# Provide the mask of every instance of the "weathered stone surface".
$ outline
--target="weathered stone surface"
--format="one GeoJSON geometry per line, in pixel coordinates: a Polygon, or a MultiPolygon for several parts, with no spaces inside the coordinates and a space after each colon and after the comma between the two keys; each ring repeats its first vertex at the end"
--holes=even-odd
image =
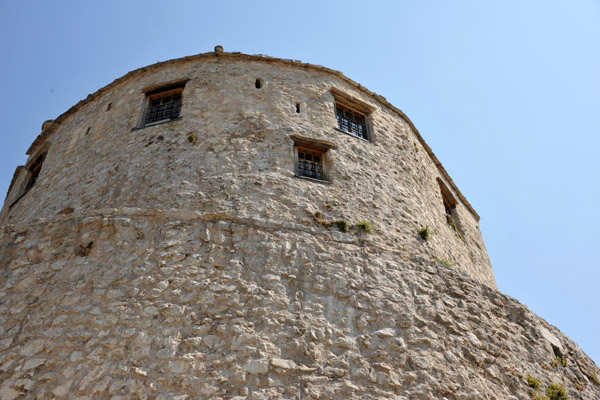
{"type": "Polygon", "coordinates": [[[324,231],[304,232],[254,220],[236,221],[222,216],[224,224],[217,224],[212,216],[197,214],[179,221],[169,234],[187,237],[175,246],[166,239],[164,228],[177,213],[166,215],[142,210],[128,212],[128,218],[145,233],[144,238],[121,223],[121,211],[105,210],[95,216],[74,213],[24,225],[3,227],[0,233],[3,260],[17,260],[20,268],[6,270],[0,314],[4,316],[5,339],[13,340],[0,354],[3,398],[45,393],[52,396],[102,398],[121,396],[125,398],[169,398],[177,395],[192,398],[353,398],[468,399],[528,398],[527,373],[542,380],[544,387],[552,381],[563,384],[572,399],[600,399],[600,387],[590,379],[599,370],[575,343],[513,299],[435,262],[408,261],[401,252],[380,251],[366,242],[360,246],[335,241],[324,231]],[[84,264],[65,250],[80,242],[83,232],[93,233],[96,245],[84,264]],[[544,329],[559,342],[568,360],[566,368],[556,364],[552,345],[540,335],[544,329]],[[25,276],[44,288],[43,303],[33,291],[23,292],[17,285],[25,276]],[[22,246],[12,246],[17,231],[22,236],[43,238],[50,246],[41,250],[33,240],[22,246]],[[330,256],[325,264],[315,257],[321,246],[327,246],[330,256]],[[222,244],[200,240],[209,228],[222,244]],[[182,261],[173,262],[166,249],[187,255],[182,261]],[[64,260],[60,275],[46,266],[64,260]],[[159,313],[147,317],[143,311],[153,306],[159,313]],[[52,327],[62,334],[47,336],[46,327],[52,327]],[[278,297],[287,299],[285,308],[275,301],[278,297]],[[180,308],[184,311],[171,314],[168,310],[180,308]],[[235,291],[221,290],[234,285],[235,291]]]}
{"type": "Polygon", "coordinates": [[[32,147],[32,155],[50,145],[43,170],[35,186],[10,209],[27,177],[18,176],[0,217],[0,399],[38,398],[99,399],[530,399],[527,374],[542,380],[543,389],[551,382],[563,384],[571,399],[600,400],[599,368],[572,341],[514,299],[497,292],[475,217],[462,202],[457,205],[461,236],[450,227],[444,215],[437,178],[447,179],[410,126],[389,104],[336,73],[317,66],[213,52],[198,59],[182,60],[135,72],[98,93],[47,127],[32,147]],[[187,78],[181,119],[136,131],[145,89],[187,78]],[[294,177],[292,134],[333,142],[329,185],[294,177]],[[334,129],[332,86],[372,106],[372,142],[358,140],[334,129]],[[370,220],[379,227],[370,235],[355,228],[344,234],[313,219],[318,210],[323,220],[370,220]],[[429,241],[420,240],[415,229],[428,224],[435,233],[429,241]],[[439,257],[451,259],[458,264],[450,268],[434,260],[439,257]],[[556,363],[557,350],[569,361],[564,366],[556,363]],[[263,88],[254,88],[256,78],[263,78],[263,88]],[[301,103],[301,113],[296,113],[295,102],[301,103]]]}
{"type": "MultiPolygon", "coordinates": [[[[377,234],[369,235],[354,227],[348,234],[329,227],[329,235],[336,242],[360,245],[366,240],[375,243],[379,249],[393,249],[411,257],[446,259],[481,283],[495,287],[495,281],[478,226],[478,217],[457,189],[407,117],[383,99],[338,73],[318,66],[301,65],[271,58],[212,52],[204,55],[138,70],[101,90],[49,124],[30,149],[31,157],[16,177],[0,214],[0,224],[19,224],[56,215],[70,216],[110,208],[123,210],[118,224],[142,237],[146,234],[127,214],[136,210],[168,214],[170,210],[187,211],[186,219],[198,212],[250,220],[272,221],[292,229],[306,231],[328,229],[314,221],[315,213],[320,212],[324,221],[345,220],[350,226],[361,220],[372,222],[377,228],[377,234]],[[186,79],[180,119],[140,129],[146,90],[186,79]],[[326,156],[329,185],[295,177],[294,142],[297,138],[333,144],[326,156]],[[334,93],[341,93],[363,103],[373,110],[368,117],[371,141],[363,140],[337,129],[334,93]],[[448,222],[438,178],[447,187],[457,202],[453,212],[456,231],[448,222]],[[30,175],[28,168],[45,150],[47,154],[35,185],[22,197],[30,175]],[[427,225],[433,233],[427,242],[420,238],[416,230],[427,225]],[[261,89],[254,87],[258,77],[265,82],[261,89]],[[296,112],[296,103],[301,104],[300,113],[296,112]]],[[[167,240],[164,253],[168,262],[182,262],[186,256],[173,250],[186,236],[167,236],[177,220],[163,227],[167,240]]],[[[101,251],[89,232],[69,251],[75,255],[101,251]]],[[[198,240],[223,245],[224,236],[210,225],[198,240]]],[[[330,253],[322,247],[314,256],[325,262],[330,253]]],[[[50,244],[41,239],[37,245],[45,249],[50,244]]],[[[135,243],[115,236],[125,246],[135,243]]],[[[284,299],[278,296],[279,306],[286,307],[284,299]]],[[[235,290],[233,286],[225,285],[222,290],[235,290]]]]}

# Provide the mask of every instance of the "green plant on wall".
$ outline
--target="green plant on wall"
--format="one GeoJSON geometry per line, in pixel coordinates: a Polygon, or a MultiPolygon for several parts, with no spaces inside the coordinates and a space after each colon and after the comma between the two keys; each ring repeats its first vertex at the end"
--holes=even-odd
{"type": "Polygon", "coordinates": [[[584,372],[584,373],[594,384],[599,385],[600,383],[600,381],[597,375],[594,371],[589,371],[591,372],[584,372]]]}
{"type": "Polygon", "coordinates": [[[540,388],[541,385],[541,381],[538,379],[528,374],[527,377],[527,381],[529,386],[536,390],[540,388]]]}
{"type": "Polygon", "coordinates": [[[367,233],[371,233],[375,231],[376,229],[375,225],[369,221],[364,220],[360,220],[354,225],[359,228],[363,231],[367,233]]]}
{"type": "Polygon", "coordinates": [[[423,240],[428,241],[432,233],[432,232],[427,225],[423,227],[419,229],[418,228],[418,233],[423,240]]]}
{"type": "Polygon", "coordinates": [[[546,390],[546,394],[549,400],[563,400],[568,399],[568,395],[566,391],[562,385],[551,382],[549,386],[546,390]]]}
{"type": "Polygon", "coordinates": [[[320,211],[316,211],[318,212],[315,212],[314,217],[313,216],[314,221],[326,227],[330,227],[332,224],[332,222],[324,219],[322,214],[320,211]]]}
{"type": "Polygon", "coordinates": [[[343,232],[348,232],[351,226],[344,220],[343,219],[331,221],[329,221],[323,218],[323,215],[321,211],[317,211],[316,213],[315,211],[314,218],[313,216],[314,221],[326,227],[330,227],[333,225],[337,226],[340,231],[343,232]]]}
{"type": "Polygon", "coordinates": [[[458,235],[461,239],[461,240],[465,240],[464,239],[459,231],[452,215],[450,214],[446,214],[446,218],[447,222],[453,229],[458,235]]]}
{"type": "Polygon", "coordinates": [[[451,267],[455,264],[445,258],[434,258],[434,261],[441,264],[448,266],[449,267],[451,267]]]}
{"type": "Polygon", "coordinates": [[[561,366],[566,368],[568,365],[567,357],[566,355],[564,356],[557,355],[556,358],[556,363],[561,366]]]}
{"type": "Polygon", "coordinates": [[[548,400],[548,397],[538,394],[533,391],[530,391],[529,394],[531,398],[531,400],[548,400]]]}
{"type": "Polygon", "coordinates": [[[335,224],[341,232],[348,232],[350,227],[348,223],[345,220],[341,219],[343,220],[339,220],[333,221],[333,224],[335,224]]]}

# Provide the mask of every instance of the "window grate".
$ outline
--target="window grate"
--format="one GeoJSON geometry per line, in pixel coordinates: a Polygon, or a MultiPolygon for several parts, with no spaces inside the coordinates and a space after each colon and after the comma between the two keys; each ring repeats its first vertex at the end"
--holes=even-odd
{"type": "Polygon", "coordinates": [[[297,175],[320,180],[325,180],[323,168],[323,152],[306,148],[298,147],[297,152],[298,152],[297,167],[297,175]]]}
{"type": "Polygon", "coordinates": [[[182,103],[182,88],[174,90],[150,95],[148,101],[149,101],[145,119],[145,125],[156,122],[178,118],[179,117],[182,103]]]}
{"type": "Polygon", "coordinates": [[[336,116],[339,129],[349,133],[360,138],[368,140],[366,121],[364,116],[351,111],[336,104],[336,116]]]}

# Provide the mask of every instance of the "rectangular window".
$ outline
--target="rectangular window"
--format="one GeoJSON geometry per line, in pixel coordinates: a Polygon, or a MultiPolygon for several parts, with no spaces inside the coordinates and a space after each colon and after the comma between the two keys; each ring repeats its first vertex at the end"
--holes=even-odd
{"type": "Polygon", "coordinates": [[[334,98],[335,102],[335,113],[337,125],[337,129],[356,137],[370,141],[370,122],[369,117],[376,109],[372,106],[360,100],[337,89],[332,87],[330,91],[334,98]]]}
{"type": "Polygon", "coordinates": [[[345,107],[339,104],[336,104],[336,116],[338,129],[351,134],[360,138],[368,140],[366,117],[358,112],[345,107]]]}
{"type": "Polygon", "coordinates": [[[324,169],[324,151],[315,148],[311,148],[301,145],[297,145],[296,149],[297,153],[297,161],[296,174],[299,176],[307,177],[319,180],[326,180],[324,169]]]}
{"type": "Polygon", "coordinates": [[[182,95],[184,84],[179,84],[168,87],[157,89],[147,93],[147,105],[144,117],[144,126],[146,126],[179,118],[182,104],[182,95]]]}
{"type": "Polygon", "coordinates": [[[291,135],[291,138],[294,142],[294,172],[297,177],[308,178],[323,182],[329,182],[328,170],[329,170],[331,161],[329,157],[329,150],[337,148],[335,144],[325,140],[295,135],[291,135]]]}

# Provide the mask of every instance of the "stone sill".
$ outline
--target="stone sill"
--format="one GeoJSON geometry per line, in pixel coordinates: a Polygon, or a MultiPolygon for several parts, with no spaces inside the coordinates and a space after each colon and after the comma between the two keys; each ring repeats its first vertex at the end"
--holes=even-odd
{"type": "Polygon", "coordinates": [[[296,175],[294,175],[294,177],[305,180],[311,181],[317,183],[329,185],[333,184],[332,183],[332,182],[324,180],[321,180],[304,176],[296,175]]]}
{"type": "Polygon", "coordinates": [[[345,134],[354,138],[365,142],[372,143],[370,140],[359,137],[353,134],[346,131],[344,131],[338,128],[333,128],[337,131],[345,134]]]}
{"type": "Polygon", "coordinates": [[[131,129],[131,133],[132,132],[159,125],[175,121],[178,121],[184,119],[181,117],[177,117],[179,118],[169,119],[158,121],[148,124],[141,126],[137,126],[131,129]]]}

